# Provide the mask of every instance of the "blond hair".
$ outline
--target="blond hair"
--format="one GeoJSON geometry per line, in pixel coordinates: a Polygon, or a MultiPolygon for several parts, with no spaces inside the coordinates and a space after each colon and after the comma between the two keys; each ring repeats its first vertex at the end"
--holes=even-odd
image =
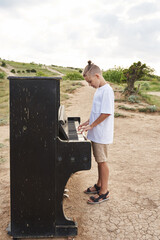
{"type": "Polygon", "coordinates": [[[102,71],[101,70],[98,66],[94,64],[93,64],[89,59],[88,64],[84,69],[83,73],[83,77],[85,77],[89,75],[95,75],[96,73],[102,75],[102,71]]]}

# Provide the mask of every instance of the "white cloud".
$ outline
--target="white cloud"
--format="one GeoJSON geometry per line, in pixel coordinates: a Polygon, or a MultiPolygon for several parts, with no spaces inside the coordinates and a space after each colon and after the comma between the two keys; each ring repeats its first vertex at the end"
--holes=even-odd
{"type": "Polygon", "coordinates": [[[131,18],[143,17],[147,16],[148,17],[150,15],[154,14],[160,10],[160,7],[159,2],[145,2],[147,1],[144,2],[134,6],[130,9],[129,8],[128,14],[130,17],[131,18]]]}
{"type": "Polygon", "coordinates": [[[66,1],[62,0],[58,1],[54,0],[40,1],[36,0],[32,1],[8,0],[0,1],[0,57],[10,59],[29,62],[34,61],[39,63],[54,64],[66,66],[84,67],[89,59],[90,59],[102,68],[106,69],[115,65],[120,66],[127,66],[137,60],[143,60],[149,65],[158,69],[160,49],[160,33],[159,0],[136,0],[131,2],[127,0],[82,0],[78,2],[71,0],[66,1]]]}

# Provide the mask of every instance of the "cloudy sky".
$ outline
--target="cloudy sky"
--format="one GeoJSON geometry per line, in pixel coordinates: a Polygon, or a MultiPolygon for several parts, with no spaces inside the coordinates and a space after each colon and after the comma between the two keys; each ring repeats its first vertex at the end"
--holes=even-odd
{"type": "Polygon", "coordinates": [[[134,62],[139,60],[156,70],[155,73],[160,75],[160,0],[79,0],[81,1],[70,0],[0,0],[0,57],[3,59],[25,62],[32,62],[47,64],[52,64],[64,66],[84,67],[89,59],[105,70],[115,66],[128,67],[134,62]]]}

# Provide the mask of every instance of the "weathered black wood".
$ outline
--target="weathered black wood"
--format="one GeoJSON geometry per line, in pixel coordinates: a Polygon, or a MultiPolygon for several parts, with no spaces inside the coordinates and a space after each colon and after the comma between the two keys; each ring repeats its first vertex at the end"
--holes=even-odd
{"type": "Polygon", "coordinates": [[[77,233],[77,224],[74,222],[65,218],[63,211],[63,194],[64,188],[71,174],[77,171],[90,169],[91,161],[90,142],[86,141],[82,142],[76,141],[64,141],[59,138],[58,110],[60,105],[60,78],[28,77],[9,77],[10,83],[10,169],[11,191],[11,235],[15,238],[20,238],[31,237],[35,238],[42,237],[67,236],[75,236],[77,233]]]}

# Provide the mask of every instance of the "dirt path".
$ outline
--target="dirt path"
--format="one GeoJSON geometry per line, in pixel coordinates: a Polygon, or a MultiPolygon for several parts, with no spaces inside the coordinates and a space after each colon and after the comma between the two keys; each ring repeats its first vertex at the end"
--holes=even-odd
{"type": "Polygon", "coordinates": [[[4,71],[8,76],[15,76],[15,74],[11,72],[12,68],[10,65],[7,65],[6,69],[5,67],[1,67],[0,65],[0,69],[4,71]]]}
{"type": "Polygon", "coordinates": [[[158,96],[160,96],[160,92],[148,92],[148,94],[158,96]]]}
{"type": "Polygon", "coordinates": [[[53,69],[49,67],[47,67],[45,68],[54,73],[55,73],[60,77],[64,76],[64,74],[60,73],[60,72],[53,69]]]}
{"type": "MultiPolygon", "coordinates": [[[[160,116],[141,113],[132,113],[126,118],[115,118],[115,129],[114,144],[110,145],[109,152],[109,157],[110,179],[109,183],[110,195],[110,200],[99,205],[93,206],[86,203],[88,196],[83,193],[83,190],[95,183],[97,176],[97,167],[93,157],[92,160],[92,169],[89,171],[76,172],[69,180],[67,186],[69,190],[69,199],[64,200],[64,211],[67,217],[75,218],[78,223],[78,236],[74,239],[79,240],[120,240],[156,240],[160,239],[160,176],[160,139],[159,135],[160,131],[160,116]]],[[[2,153],[8,160],[0,164],[0,240],[7,240],[11,238],[4,232],[9,222],[9,181],[8,140],[8,127],[0,127],[0,131],[4,133],[0,137],[0,142],[7,146],[2,149],[2,153]]],[[[66,103],[68,116],[80,116],[83,121],[89,118],[93,95],[95,90],[88,86],[84,86],[76,91],[76,92],[66,103]]]]}

